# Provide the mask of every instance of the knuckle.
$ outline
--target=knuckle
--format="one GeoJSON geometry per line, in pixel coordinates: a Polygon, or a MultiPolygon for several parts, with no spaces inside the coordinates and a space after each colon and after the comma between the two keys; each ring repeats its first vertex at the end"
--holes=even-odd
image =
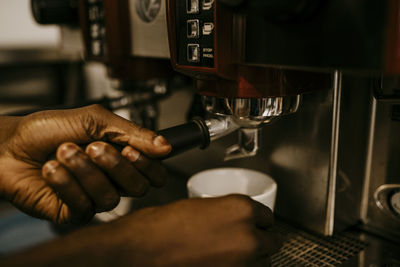
{"type": "Polygon", "coordinates": [[[157,134],[153,131],[147,128],[143,127],[139,125],[138,124],[137,129],[139,134],[146,137],[146,138],[150,138],[152,141],[155,137],[156,139],[157,134]]]}
{"type": "Polygon", "coordinates": [[[234,201],[238,202],[239,203],[249,203],[251,202],[251,198],[249,196],[240,194],[232,194],[228,196],[228,197],[234,201]]]}
{"type": "Polygon", "coordinates": [[[81,126],[87,136],[93,139],[101,139],[105,137],[103,131],[106,127],[112,117],[113,116],[117,116],[99,104],[94,104],[83,108],[85,109],[81,117],[81,126]]]}
{"type": "Polygon", "coordinates": [[[244,217],[249,217],[253,216],[254,212],[254,201],[248,196],[244,195],[234,194],[235,195],[231,195],[228,197],[229,199],[237,209],[239,213],[238,214],[244,217]]]}
{"type": "Polygon", "coordinates": [[[98,116],[98,112],[96,111],[91,112],[93,113],[89,113],[85,115],[84,115],[81,121],[81,126],[87,136],[94,139],[100,139],[101,135],[101,131],[104,127],[101,120],[100,121],[93,116],[98,116]]]}
{"type": "Polygon", "coordinates": [[[90,111],[97,112],[102,112],[107,111],[102,105],[98,104],[94,104],[87,106],[87,110],[88,108],[90,111]]]}

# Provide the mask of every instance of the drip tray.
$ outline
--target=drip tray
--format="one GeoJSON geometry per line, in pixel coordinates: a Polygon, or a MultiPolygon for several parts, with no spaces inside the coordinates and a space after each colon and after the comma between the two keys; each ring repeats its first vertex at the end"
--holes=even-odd
{"type": "Polygon", "coordinates": [[[331,237],[318,236],[295,228],[281,222],[276,222],[276,230],[284,235],[286,240],[280,251],[271,257],[272,266],[277,267],[302,266],[329,267],[342,265],[351,258],[356,255],[366,247],[367,243],[361,241],[356,233],[348,232],[344,232],[331,237]]]}

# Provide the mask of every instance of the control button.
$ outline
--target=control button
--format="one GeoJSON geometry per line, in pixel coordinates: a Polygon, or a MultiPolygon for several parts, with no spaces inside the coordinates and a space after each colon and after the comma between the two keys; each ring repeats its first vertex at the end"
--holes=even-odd
{"type": "Polygon", "coordinates": [[[190,14],[198,14],[199,12],[199,1],[201,0],[186,0],[187,13],[190,14]]]}
{"type": "Polygon", "coordinates": [[[88,16],[90,21],[94,21],[99,20],[100,16],[99,8],[96,6],[92,6],[94,7],[90,7],[88,11],[88,16]]]}
{"type": "Polygon", "coordinates": [[[97,39],[100,35],[100,28],[99,24],[95,23],[93,24],[92,24],[90,28],[91,28],[91,36],[93,39],[97,39]]]}
{"type": "Polygon", "coordinates": [[[98,56],[100,55],[102,51],[101,42],[97,40],[93,41],[92,42],[92,53],[94,56],[98,56]]]}
{"type": "Polygon", "coordinates": [[[187,57],[189,62],[200,62],[200,48],[199,44],[188,44],[187,49],[187,57]]]}
{"type": "Polygon", "coordinates": [[[213,23],[207,22],[208,23],[204,23],[202,29],[202,34],[205,35],[210,35],[212,32],[214,28],[214,24],[213,23]]]}
{"type": "Polygon", "coordinates": [[[214,1],[215,0],[202,0],[202,9],[205,10],[210,10],[212,8],[214,1]]]}
{"type": "Polygon", "coordinates": [[[188,20],[187,23],[187,37],[190,38],[198,38],[199,36],[200,29],[199,28],[199,20],[188,20]]]}

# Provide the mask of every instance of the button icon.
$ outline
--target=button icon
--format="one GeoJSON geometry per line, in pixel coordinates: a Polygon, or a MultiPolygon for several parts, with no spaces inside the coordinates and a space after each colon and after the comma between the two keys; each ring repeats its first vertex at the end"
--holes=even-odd
{"type": "Polygon", "coordinates": [[[100,33],[100,28],[99,24],[95,23],[93,24],[92,24],[90,28],[91,30],[91,36],[93,39],[97,39],[99,37],[100,33]]]}
{"type": "Polygon", "coordinates": [[[187,49],[187,58],[189,62],[200,62],[200,48],[199,44],[188,44],[187,49]]]}
{"type": "Polygon", "coordinates": [[[203,0],[202,3],[202,9],[205,10],[210,10],[212,8],[214,1],[215,0],[203,0]]]}
{"type": "Polygon", "coordinates": [[[95,21],[99,20],[100,16],[100,12],[98,7],[96,6],[92,6],[94,7],[90,7],[88,11],[88,16],[90,21],[95,21]]]}
{"type": "Polygon", "coordinates": [[[210,35],[212,32],[214,28],[214,24],[210,22],[206,22],[208,23],[204,23],[202,29],[202,34],[205,35],[210,35]]]}
{"type": "Polygon", "coordinates": [[[94,56],[98,56],[100,55],[102,51],[101,42],[97,40],[93,40],[91,46],[92,44],[92,53],[94,56]]]}
{"type": "Polygon", "coordinates": [[[200,29],[199,28],[199,20],[188,20],[187,23],[187,37],[190,38],[198,38],[199,36],[200,29]]]}
{"type": "Polygon", "coordinates": [[[199,0],[186,0],[187,15],[188,14],[195,14],[199,13],[199,0]]]}

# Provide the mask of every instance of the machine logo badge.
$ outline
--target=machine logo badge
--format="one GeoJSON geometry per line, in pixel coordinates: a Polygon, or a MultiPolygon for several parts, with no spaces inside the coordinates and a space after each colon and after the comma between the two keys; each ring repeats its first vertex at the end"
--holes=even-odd
{"type": "Polygon", "coordinates": [[[151,22],[156,19],[157,16],[160,10],[162,2],[162,0],[135,0],[135,4],[137,13],[141,19],[145,22],[151,22]]]}

